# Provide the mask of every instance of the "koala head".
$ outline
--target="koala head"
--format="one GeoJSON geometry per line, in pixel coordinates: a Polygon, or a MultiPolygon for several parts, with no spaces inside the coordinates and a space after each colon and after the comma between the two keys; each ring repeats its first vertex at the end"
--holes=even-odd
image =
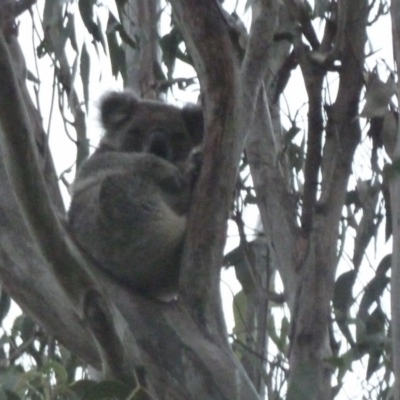
{"type": "Polygon", "coordinates": [[[161,102],[139,100],[132,92],[124,92],[111,92],[104,96],[100,105],[100,116],[105,133],[96,152],[112,151],[123,152],[142,152],[154,154],[174,164],[178,164],[185,161],[192,149],[201,143],[203,136],[203,115],[199,106],[187,106],[181,109],[161,102]]]}

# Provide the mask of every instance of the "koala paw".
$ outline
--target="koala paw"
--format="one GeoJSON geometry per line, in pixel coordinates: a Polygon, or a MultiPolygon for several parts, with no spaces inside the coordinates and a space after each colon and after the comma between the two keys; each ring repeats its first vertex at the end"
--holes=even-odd
{"type": "Polygon", "coordinates": [[[202,150],[200,146],[198,146],[190,153],[187,161],[185,170],[184,174],[191,188],[194,188],[197,182],[201,169],[203,159],[202,150]]]}

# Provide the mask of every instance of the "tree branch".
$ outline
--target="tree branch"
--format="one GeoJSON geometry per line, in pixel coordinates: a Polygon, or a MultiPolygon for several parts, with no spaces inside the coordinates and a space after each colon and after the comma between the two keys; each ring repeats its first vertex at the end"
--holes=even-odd
{"type": "Polygon", "coordinates": [[[272,41],[277,22],[278,1],[272,0],[262,0],[259,14],[252,29],[241,72],[229,34],[229,28],[216,1],[197,2],[196,0],[183,1],[173,0],[171,4],[176,15],[189,50],[193,58],[202,88],[206,130],[203,164],[188,224],[187,243],[183,262],[182,283],[184,296],[197,312],[201,323],[211,320],[208,316],[214,315],[214,322],[208,325],[209,332],[225,332],[221,311],[216,315],[216,309],[220,310],[219,289],[219,270],[222,263],[222,252],[225,241],[226,223],[238,167],[247,132],[253,118],[256,99],[267,68],[268,49],[272,41]],[[214,243],[211,248],[208,243],[214,243]],[[202,316],[207,319],[201,321],[202,316]]]}
{"type": "Polygon", "coordinates": [[[79,305],[82,292],[77,288],[76,280],[80,281],[86,287],[91,286],[92,282],[79,266],[79,263],[84,264],[77,253],[73,256],[73,245],[67,236],[52,206],[42,174],[39,168],[39,161],[34,141],[29,115],[24,102],[17,79],[15,75],[12,62],[4,36],[0,32],[0,52],[2,56],[0,62],[0,119],[2,134],[0,138],[2,156],[22,214],[37,247],[42,253],[46,259],[53,260],[55,270],[61,280],[71,292],[75,304],[79,305]],[[65,269],[59,266],[65,265],[65,269]]]}
{"type": "Polygon", "coordinates": [[[264,81],[265,74],[269,65],[269,60],[271,55],[270,50],[273,40],[274,34],[278,24],[278,18],[279,2],[276,0],[261,0],[260,9],[252,25],[247,47],[243,61],[240,75],[241,91],[239,99],[242,109],[237,122],[239,123],[239,131],[244,138],[253,120],[255,107],[260,88],[264,81]]]}
{"type": "Polygon", "coordinates": [[[318,184],[318,176],[320,169],[322,154],[322,137],[324,126],[323,127],[322,104],[322,89],[325,70],[320,66],[311,61],[304,45],[300,44],[300,48],[296,49],[300,52],[300,64],[303,75],[309,101],[308,123],[307,149],[304,176],[304,190],[301,220],[303,233],[306,237],[310,234],[313,227],[313,220],[317,198],[318,184]]]}
{"type": "Polygon", "coordinates": [[[276,151],[274,145],[274,134],[265,92],[261,89],[257,103],[256,114],[250,132],[246,146],[246,154],[248,158],[257,198],[257,203],[259,208],[267,242],[273,255],[272,259],[279,271],[284,283],[285,291],[289,304],[293,304],[296,284],[296,276],[292,266],[296,264],[295,257],[296,253],[295,238],[297,231],[295,224],[295,218],[296,205],[294,199],[288,191],[278,168],[276,151]]]}
{"type": "Polygon", "coordinates": [[[225,243],[226,225],[241,150],[241,146],[237,139],[234,123],[235,99],[238,92],[238,67],[228,28],[218,4],[213,0],[202,1],[192,0],[173,0],[171,3],[197,71],[202,89],[206,136],[204,144],[203,163],[189,217],[185,250],[182,265],[180,294],[188,303],[190,308],[194,310],[199,323],[217,338],[226,338],[226,329],[221,309],[219,289],[219,276],[222,263],[222,251],[225,243]]]}
{"type": "MultiPolygon", "coordinates": [[[[391,302],[392,324],[393,360],[393,370],[395,378],[394,389],[394,400],[400,400],[400,306],[400,292],[399,288],[400,282],[400,227],[399,223],[400,219],[400,178],[397,172],[390,183],[390,197],[392,217],[393,237],[393,250],[392,261],[391,284],[391,302]]],[[[397,0],[391,3],[391,17],[392,25],[393,45],[395,62],[398,72],[400,68],[400,4],[397,0]]],[[[400,158],[400,126],[398,123],[397,130],[397,138],[394,152],[393,161],[397,163],[400,158]]],[[[397,79],[397,95],[398,103],[400,100],[400,83],[397,79]]],[[[394,167],[393,172],[398,171],[394,167]]]]}
{"type": "MultiPolygon", "coordinates": [[[[48,153],[47,141],[37,111],[34,107],[25,85],[26,66],[25,61],[16,37],[17,32],[8,28],[14,24],[14,14],[8,14],[5,10],[16,2],[1,3],[0,18],[0,68],[1,72],[0,103],[0,136],[1,140],[0,187],[0,213],[2,220],[0,256],[1,254],[0,273],[1,281],[4,287],[22,307],[29,314],[48,328],[50,333],[58,337],[60,341],[98,368],[100,364],[94,343],[84,343],[89,334],[76,312],[72,309],[65,293],[58,284],[53,275],[49,274],[48,263],[38,245],[39,236],[47,242],[47,250],[51,251],[51,232],[46,235],[46,225],[41,222],[43,216],[40,212],[42,201],[46,201],[47,207],[44,212],[44,221],[48,222],[47,210],[51,209],[51,216],[55,214],[52,207],[61,215],[64,210],[51,157],[48,153]],[[35,192],[37,186],[45,187],[42,171],[52,200],[51,204],[47,192],[35,192]],[[38,223],[36,240],[33,244],[31,232],[34,223],[38,223]],[[25,212],[22,216],[16,202],[19,201],[25,212]],[[41,160],[33,149],[39,149],[41,160]],[[26,213],[32,213],[34,217],[30,218],[26,213]],[[28,232],[27,225],[31,227],[28,232]]],[[[70,266],[62,264],[67,272],[70,266]]]]}
{"type": "Polygon", "coordinates": [[[138,46],[134,47],[125,44],[125,52],[127,72],[126,86],[133,89],[135,93],[139,94],[141,98],[154,99],[159,98],[159,93],[156,86],[157,80],[155,74],[155,65],[160,61],[157,52],[158,33],[157,30],[159,15],[159,0],[137,0],[133,2],[125,2],[125,10],[120,14],[122,18],[121,20],[124,27],[131,37],[135,37],[138,41],[138,46]]]}
{"type": "MultiPolygon", "coordinates": [[[[98,295],[102,300],[97,306],[103,313],[114,317],[113,322],[111,316],[107,320],[109,329],[105,332],[97,330],[91,324],[93,336],[100,351],[109,357],[103,359],[103,367],[119,378],[129,382],[134,382],[134,373],[128,374],[129,369],[125,368],[125,375],[118,375],[118,370],[108,365],[115,355],[107,351],[109,341],[123,343],[115,327],[119,325],[121,316],[116,312],[111,313],[111,304],[100,294],[100,290],[92,274],[85,268],[91,262],[84,258],[69,236],[56,213],[50,199],[42,172],[39,167],[40,163],[34,139],[34,135],[29,113],[21,89],[22,82],[16,75],[9,49],[1,29],[0,32],[0,139],[2,159],[17,202],[25,224],[28,229],[37,251],[47,262],[77,313],[82,318],[96,306],[93,302],[89,302],[90,307],[86,307],[88,294],[97,291],[98,295]]],[[[120,365],[125,360],[120,357],[117,360],[120,365]]]]}
{"type": "Polygon", "coordinates": [[[310,13],[305,2],[301,0],[285,0],[286,5],[297,21],[300,23],[302,32],[310,44],[313,50],[317,50],[319,48],[320,44],[317,36],[311,22],[310,13]]]}
{"type": "Polygon", "coordinates": [[[363,84],[362,73],[364,62],[364,48],[366,40],[366,30],[368,11],[368,0],[356,0],[351,2],[342,2],[346,9],[346,26],[338,94],[335,102],[329,110],[325,145],[323,153],[321,195],[314,218],[313,229],[306,244],[307,250],[300,261],[297,288],[294,307],[291,311],[293,324],[292,328],[290,358],[291,374],[288,387],[288,400],[298,398],[298,385],[301,381],[303,386],[313,390],[305,395],[311,399],[330,398],[332,394],[330,385],[331,377],[330,366],[325,364],[323,360],[331,356],[332,352],[329,341],[329,324],[337,264],[337,242],[340,220],[345,199],[354,153],[360,141],[361,133],[359,122],[357,118],[360,95],[363,84]],[[315,386],[315,380],[320,384],[315,386]],[[312,380],[307,376],[313,376],[312,380]]]}

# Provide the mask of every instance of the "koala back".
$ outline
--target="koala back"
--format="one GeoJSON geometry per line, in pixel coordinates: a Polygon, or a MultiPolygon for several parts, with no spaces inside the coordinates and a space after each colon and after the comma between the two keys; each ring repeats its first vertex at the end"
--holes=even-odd
{"type": "Polygon", "coordinates": [[[71,204],[68,214],[71,230],[80,246],[91,255],[100,267],[122,283],[144,294],[156,297],[176,294],[178,287],[180,259],[186,226],[186,215],[189,210],[193,179],[187,172],[194,169],[190,167],[192,150],[202,139],[202,113],[197,107],[182,109],[161,103],[137,100],[131,93],[109,93],[100,104],[101,120],[105,129],[105,134],[94,154],[83,164],[73,184],[71,204]]]}

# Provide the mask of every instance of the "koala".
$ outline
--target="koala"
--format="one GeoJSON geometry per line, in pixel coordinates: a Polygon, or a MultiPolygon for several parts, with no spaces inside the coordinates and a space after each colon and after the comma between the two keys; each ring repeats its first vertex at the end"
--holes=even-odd
{"type": "Polygon", "coordinates": [[[199,168],[199,157],[194,150],[199,147],[203,137],[203,116],[200,106],[187,106],[182,109],[160,102],[139,100],[131,92],[111,92],[102,99],[100,105],[100,117],[105,133],[96,151],[81,167],[72,186],[72,196],[68,216],[70,229],[80,247],[92,257],[98,265],[116,279],[136,291],[152,297],[176,295],[178,288],[180,261],[186,225],[186,219],[197,172],[199,168]]]}

